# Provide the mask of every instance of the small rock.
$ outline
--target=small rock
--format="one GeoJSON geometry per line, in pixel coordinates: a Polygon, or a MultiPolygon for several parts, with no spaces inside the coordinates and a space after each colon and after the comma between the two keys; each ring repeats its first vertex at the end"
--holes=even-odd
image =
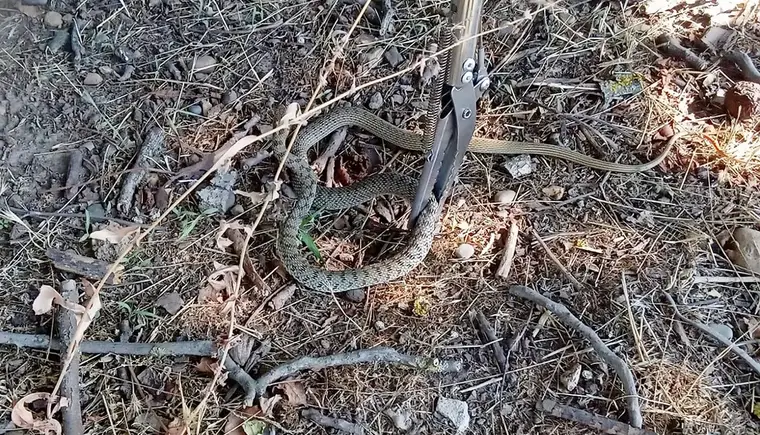
{"type": "Polygon", "coordinates": [[[564,196],[565,190],[563,187],[554,185],[542,189],[543,193],[550,198],[556,200],[560,200],[564,196]]]}
{"type": "Polygon", "coordinates": [[[44,17],[44,22],[46,26],[57,28],[61,27],[63,23],[63,18],[61,14],[57,12],[53,11],[48,11],[44,17]]]}
{"type": "Polygon", "coordinates": [[[227,213],[235,204],[235,197],[234,188],[238,175],[236,171],[229,169],[219,169],[211,181],[210,185],[200,190],[197,194],[200,201],[200,205],[204,211],[215,210],[219,213],[227,213]]]}
{"type": "Polygon", "coordinates": [[[352,302],[359,303],[363,302],[365,298],[365,290],[363,289],[354,289],[345,292],[344,295],[346,299],[352,302]]]}
{"type": "Polygon", "coordinates": [[[106,214],[105,209],[102,204],[103,203],[97,202],[90,205],[86,208],[87,213],[92,217],[96,217],[100,218],[105,217],[106,214]]]}
{"type": "Polygon", "coordinates": [[[581,376],[584,380],[591,380],[593,377],[593,373],[589,370],[583,370],[582,369],[581,376]]]}
{"type": "Polygon", "coordinates": [[[103,82],[103,78],[100,74],[92,72],[89,72],[85,77],[83,81],[83,84],[87,86],[96,86],[102,83],[103,82]]]}
{"type": "Polygon", "coordinates": [[[184,304],[184,302],[181,297],[177,292],[172,292],[162,295],[155,303],[155,305],[164,308],[169,314],[173,315],[180,311],[184,304]]]}
{"type": "Polygon", "coordinates": [[[458,246],[454,253],[457,258],[465,260],[471,258],[475,253],[475,247],[469,244],[465,243],[458,246]]]}
{"type": "Polygon", "coordinates": [[[457,429],[457,434],[462,434],[468,430],[470,421],[470,417],[467,403],[463,401],[443,397],[439,397],[436,406],[436,412],[449,420],[457,429]]]}
{"type": "Polygon", "coordinates": [[[381,93],[377,92],[372,95],[368,104],[368,107],[373,110],[375,110],[380,109],[383,105],[383,97],[381,93]]]}
{"type": "Polygon", "coordinates": [[[70,32],[67,30],[55,30],[54,33],[53,38],[48,42],[47,47],[51,53],[55,54],[69,41],[70,37],[70,32]]]}
{"type": "Polygon", "coordinates": [[[245,208],[241,205],[239,204],[235,204],[229,211],[231,215],[235,216],[239,216],[243,214],[245,212],[245,208]]]}
{"type": "Polygon", "coordinates": [[[18,11],[28,17],[33,18],[39,17],[43,13],[37,6],[21,4],[18,4],[17,7],[18,11]]]}
{"type": "Polygon", "coordinates": [[[209,73],[213,72],[217,65],[217,62],[215,58],[209,55],[199,56],[195,61],[194,68],[194,72],[200,72],[209,73]]]}
{"type": "Polygon", "coordinates": [[[194,104],[190,106],[189,106],[187,110],[189,112],[194,115],[200,115],[203,113],[203,109],[201,105],[199,104],[194,104]]]}
{"type": "Polygon", "coordinates": [[[412,413],[410,409],[398,407],[387,409],[382,413],[385,415],[391,420],[396,428],[401,430],[406,431],[412,428],[413,423],[412,418],[412,413]]]}
{"type": "Polygon", "coordinates": [[[381,331],[385,329],[386,327],[386,325],[381,321],[376,321],[374,326],[377,331],[381,331]]]}
{"type": "Polygon", "coordinates": [[[515,200],[517,195],[515,191],[507,189],[507,190],[498,191],[494,194],[493,201],[495,204],[502,205],[507,205],[512,204],[515,200]]]}
{"type": "Polygon", "coordinates": [[[517,178],[528,175],[532,172],[532,164],[530,155],[522,154],[509,159],[505,162],[503,166],[510,174],[513,178],[517,178]]]}
{"type": "Polygon", "coordinates": [[[397,47],[392,47],[385,52],[385,58],[388,62],[394,68],[398,66],[404,61],[404,57],[399,53],[397,47]]]}
{"type": "Polygon", "coordinates": [[[715,332],[729,340],[733,340],[733,329],[727,325],[721,324],[717,324],[713,323],[708,325],[708,327],[715,332]]]}
{"type": "Polygon", "coordinates": [[[233,90],[229,90],[222,95],[222,99],[221,100],[222,104],[228,105],[236,101],[238,97],[236,92],[233,90]]]}

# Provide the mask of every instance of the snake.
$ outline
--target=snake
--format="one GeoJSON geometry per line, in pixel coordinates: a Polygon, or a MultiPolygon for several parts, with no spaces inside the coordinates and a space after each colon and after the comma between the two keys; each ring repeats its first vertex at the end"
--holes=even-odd
{"type": "MultiPolygon", "coordinates": [[[[311,263],[308,257],[302,253],[302,222],[317,210],[333,211],[351,208],[383,195],[393,195],[412,202],[419,181],[403,174],[384,172],[376,173],[349,185],[329,188],[320,185],[308,159],[310,149],[333,132],[343,127],[360,128],[389,143],[409,151],[426,152],[423,135],[396,126],[370,112],[358,107],[342,107],[328,111],[301,128],[288,153],[286,144],[289,132],[285,128],[274,135],[274,154],[289,172],[295,198],[289,212],[280,225],[275,245],[276,252],[289,275],[303,287],[322,293],[339,293],[391,282],[405,276],[422,263],[432,246],[440,211],[439,205],[434,197],[430,198],[410,231],[408,239],[395,255],[361,267],[341,270],[329,270],[311,263]]],[[[502,140],[474,137],[468,147],[468,152],[507,155],[537,155],[564,160],[604,172],[637,173],[654,168],[663,161],[681,134],[677,133],[670,137],[661,153],[649,162],[632,165],[603,161],[563,147],[551,144],[502,140]]]]}

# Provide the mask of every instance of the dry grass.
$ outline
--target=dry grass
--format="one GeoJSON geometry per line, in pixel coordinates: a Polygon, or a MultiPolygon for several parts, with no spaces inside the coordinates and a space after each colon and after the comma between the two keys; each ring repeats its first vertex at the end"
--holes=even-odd
{"type": "MultiPolygon", "coordinates": [[[[753,124],[737,125],[705,102],[703,83],[709,73],[717,77],[707,92],[730,83],[730,71],[694,72],[675,61],[659,61],[651,42],[662,31],[681,36],[702,34],[705,3],[647,17],[614,3],[561,2],[551,5],[501,1],[486,3],[484,28],[493,84],[480,109],[478,136],[557,142],[599,158],[637,164],[657,154],[661,145],[651,138],[666,123],[690,134],[657,170],[637,175],[606,175],[558,161],[534,157],[534,174],[516,180],[505,174],[502,157],[470,155],[427,262],[401,281],[370,290],[364,303],[300,291],[279,311],[267,306],[248,324],[248,316],[288,280],[278,274],[273,249],[275,226],[288,200],[273,204],[251,240],[249,252],[268,289],[256,288],[244,280],[233,319],[215,306],[194,303],[199,290],[216,262],[233,266],[239,258],[215,247],[216,218],[203,219],[186,240],[176,240],[186,222],[176,214],[127,257],[124,284],[104,289],[104,308],[87,337],[112,340],[122,318],[129,317],[140,341],[225,337],[233,324],[235,333],[273,341],[273,351],[262,367],[302,355],[321,355],[382,344],[425,355],[460,357],[467,363],[467,373],[459,377],[432,377],[392,367],[349,367],[302,374],[310,402],[344,419],[364,421],[372,433],[390,433],[394,427],[381,411],[396,405],[409,406],[417,422],[434,434],[450,430],[432,411],[438,394],[468,401],[476,433],[586,433],[584,428],[535,415],[533,403],[547,396],[615,418],[625,418],[619,385],[578,337],[532,307],[506,297],[506,283],[493,278],[510,219],[522,228],[510,282],[529,284],[569,306],[633,366],[639,378],[648,426],[659,433],[743,432],[756,430],[750,416],[754,383],[741,366],[689,330],[693,348],[681,343],[674,331],[669,311],[660,306],[658,290],[671,289],[705,321],[741,326],[741,318],[755,318],[756,284],[688,284],[689,276],[733,275],[732,267],[710,243],[723,228],[756,224],[756,158],[732,159],[733,149],[757,146],[753,124]],[[502,380],[466,318],[468,308],[482,309],[507,341],[519,335],[509,372],[502,380]],[[604,102],[594,84],[623,72],[637,73],[645,85],[641,93],[616,102],[604,102]],[[566,268],[587,287],[576,292],[529,234],[535,229],[566,268]],[[572,392],[562,391],[558,376],[577,362],[593,375],[572,392]],[[187,305],[174,317],[153,306],[158,296],[177,290],[187,305]],[[519,193],[512,207],[491,205],[492,194],[507,187],[519,193]],[[476,247],[476,255],[468,261],[452,260],[452,252],[463,241],[476,247]],[[416,316],[411,308],[420,297],[431,303],[427,316],[416,316]],[[549,198],[542,190],[550,185],[565,188],[562,199],[549,198]]],[[[214,151],[250,117],[262,117],[253,133],[263,133],[275,124],[278,107],[292,102],[321,104],[342,93],[397,72],[431,52],[446,3],[395,3],[394,33],[377,36],[382,10],[370,4],[344,50],[341,43],[363,7],[357,2],[178,2],[151,8],[131,4],[125,11],[90,2],[84,30],[86,52],[77,71],[66,53],[43,53],[35,45],[47,37],[39,20],[1,11],[0,28],[9,30],[0,51],[0,66],[14,74],[3,78],[3,99],[27,104],[13,113],[23,123],[5,128],[17,148],[34,141],[33,124],[54,132],[38,141],[30,156],[21,152],[5,169],[11,189],[31,208],[83,212],[52,192],[32,196],[29,192],[60,187],[65,177],[64,151],[94,142],[91,179],[81,192],[112,203],[143,131],[152,121],[166,128],[171,153],[157,165],[167,171],[189,165],[200,151],[214,151]],[[102,67],[120,70],[126,64],[113,56],[120,47],[134,53],[135,76],[120,83],[102,67]],[[194,59],[211,53],[220,63],[211,73],[200,77],[193,70],[194,59]],[[372,56],[393,46],[406,60],[398,69],[372,56]],[[94,89],[80,85],[85,72],[102,72],[107,84],[94,89]],[[191,116],[188,107],[207,101],[212,108],[202,116],[191,116]],[[55,94],[63,107],[32,103],[25,92],[40,102],[55,94]],[[222,94],[233,88],[238,101],[221,105],[222,94]]],[[[195,361],[92,357],[83,361],[87,427],[95,433],[144,433],[134,418],[151,410],[167,423],[182,416],[182,402],[194,410],[208,397],[201,433],[222,433],[226,412],[239,406],[193,368],[195,361]],[[139,373],[150,368],[166,369],[159,383],[144,382],[123,371],[139,373]],[[121,384],[141,386],[124,394],[118,391],[121,384]]],[[[27,222],[33,234],[12,245],[2,235],[0,281],[5,303],[0,309],[2,330],[50,332],[50,318],[34,317],[29,308],[37,287],[61,278],[43,259],[45,246],[65,246],[89,253],[83,219],[54,218],[27,222]]],[[[358,266],[404,242],[398,231],[405,209],[399,202],[379,202],[343,214],[348,226],[335,228],[341,214],[319,217],[313,230],[330,267],[358,266]],[[377,204],[392,211],[393,222],[387,223],[377,204]]],[[[426,89],[417,69],[361,90],[348,98],[350,104],[365,105],[376,91],[383,96],[382,116],[400,126],[419,130],[424,123],[426,89]]],[[[41,385],[52,385],[57,377],[57,360],[43,352],[2,352],[4,366],[27,374],[0,383],[3,407],[41,385]]],[[[360,144],[376,145],[381,160],[377,168],[417,175],[423,159],[360,135],[350,135],[344,153],[361,155],[360,144]]],[[[240,175],[243,189],[258,192],[277,164],[268,161],[240,175]]],[[[279,424],[294,431],[307,428],[287,405],[274,413],[279,424]]],[[[738,29],[737,48],[757,47],[757,29],[749,24],[738,29]]],[[[245,202],[244,221],[252,222],[262,210],[245,202]]],[[[240,162],[268,144],[259,143],[235,157],[240,162]]],[[[197,211],[192,196],[181,209],[197,211]]],[[[150,221],[158,212],[147,208],[143,220],[150,221]]],[[[175,199],[187,184],[175,188],[175,199]]]]}

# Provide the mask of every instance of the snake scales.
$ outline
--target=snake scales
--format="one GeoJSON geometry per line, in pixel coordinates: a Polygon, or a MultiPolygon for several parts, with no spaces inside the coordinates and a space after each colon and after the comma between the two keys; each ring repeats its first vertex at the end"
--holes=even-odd
{"type": "MultiPolygon", "coordinates": [[[[336,271],[324,269],[311,264],[301,250],[302,245],[300,235],[302,221],[315,210],[338,210],[353,207],[381,195],[394,195],[413,200],[418,180],[398,173],[378,173],[346,187],[326,188],[318,185],[318,180],[308,161],[307,152],[316,144],[337,129],[347,126],[359,127],[392,144],[411,151],[423,152],[423,136],[397,127],[360,108],[349,107],[335,109],[316,119],[302,128],[284,165],[290,171],[292,185],[296,198],[290,212],[281,225],[276,244],[277,251],[288,273],[303,286],[321,292],[340,292],[388,282],[402,277],[423,261],[431,247],[437,221],[439,209],[435,199],[431,199],[419,217],[408,241],[396,255],[361,268],[336,271]]],[[[673,135],[662,153],[650,162],[636,165],[627,165],[603,161],[555,145],[473,138],[468,148],[470,152],[507,155],[530,154],[562,159],[602,171],[633,173],[651,169],[663,160],[679,135],[673,135]]],[[[280,160],[286,156],[287,130],[276,135],[275,154],[280,160]]]]}

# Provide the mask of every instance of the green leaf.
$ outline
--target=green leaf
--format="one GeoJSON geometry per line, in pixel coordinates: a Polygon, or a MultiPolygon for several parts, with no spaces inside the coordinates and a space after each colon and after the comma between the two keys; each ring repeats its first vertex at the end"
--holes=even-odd
{"type": "Polygon", "coordinates": [[[307,247],[311,253],[315,256],[317,260],[321,262],[322,260],[320,252],[314,240],[308,232],[302,230],[299,235],[301,240],[307,247]]]}
{"type": "Polygon", "coordinates": [[[132,312],[132,308],[131,305],[126,302],[120,301],[116,301],[117,305],[121,308],[125,310],[130,316],[132,312]]]}
{"type": "Polygon", "coordinates": [[[266,428],[266,424],[264,422],[254,419],[249,419],[243,423],[242,428],[246,435],[259,435],[263,434],[266,428]]]}
{"type": "Polygon", "coordinates": [[[208,209],[199,214],[188,212],[183,212],[182,229],[179,239],[180,240],[187,238],[197,225],[203,218],[216,213],[216,209],[208,209]],[[195,216],[192,220],[188,220],[191,216],[195,216]]]}

